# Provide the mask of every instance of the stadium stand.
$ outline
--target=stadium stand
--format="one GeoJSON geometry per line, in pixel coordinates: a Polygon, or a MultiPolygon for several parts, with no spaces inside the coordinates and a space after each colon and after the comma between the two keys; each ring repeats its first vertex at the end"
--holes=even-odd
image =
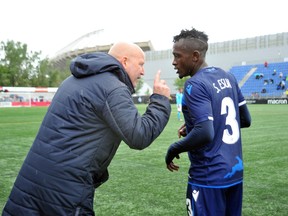
{"type": "Polygon", "coordinates": [[[281,62],[277,63],[271,63],[266,67],[262,64],[251,65],[239,66],[234,66],[228,71],[233,74],[236,78],[239,83],[239,85],[245,98],[250,98],[273,97],[286,97],[285,93],[288,83],[287,77],[288,75],[288,62],[281,62]],[[285,86],[276,88],[281,83],[285,86]],[[279,76],[280,72],[282,72],[283,76],[279,76]],[[273,75],[274,71],[277,73],[273,75]]]}
{"type": "MultiPolygon", "coordinates": [[[[223,68],[224,70],[232,72],[236,77],[245,93],[245,97],[252,97],[253,92],[260,97],[267,97],[272,96],[278,97],[283,94],[283,90],[277,91],[274,88],[279,80],[275,76],[273,86],[269,83],[264,86],[263,82],[268,77],[269,71],[273,70],[273,63],[279,73],[281,69],[284,74],[287,69],[285,65],[288,61],[288,32],[276,33],[278,34],[257,36],[251,38],[237,39],[229,41],[210,43],[206,56],[206,60],[209,65],[223,68]],[[266,77],[261,80],[253,80],[254,73],[265,73],[266,77]],[[264,68],[264,61],[268,62],[267,70],[263,72],[260,71],[264,68]],[[261,93],[262,88],[266,88],[266,93],[261,93]],[[283,63],[283,69],[278,65],[278,63],[283,63]]],[[[64,68],[71,59],[80,54],[98,51],[103,52],[107,52],[115,40],[120,36],[108,30],[100,29],[86,34],[70,43],[60,50],[50,59],[58,68],[64,68]]],[[[172,49],[162,50],[155,50],[150,39],[134,38],[132,41],[140,46],[146,52],[145,75],[143,78],[144,83],[149,87],[153,87],[153,81],[156,71],[160,69],[162,78],[166,80],[167,85],[171,88],[171,93],[174,94],[177,92],[177,87],[173,85],[178,77],[172,65],[173,58],[172,49]]],[[[168,37],[173,37],[168,35],[168,37]]]]}
{"type": "MultiPolygon", "coordinates": [[[[52,61],[56,67],[57,66],[60,68],[64,68],[66,64],[67,60],[70,60],[81,54],[85,53],[98,52],[108,52],[112,45],[113,45],[113,41],[116,41],[116,38],[112,38],[113,34],[110,32],[104,31],[104,29],[100,29],[92,32],[90,32],[80,37],[74,41],[67,45],[56,53],[52,60],[52,61]]],[[[140,40],[142,41],[132,41],[135,43],[140,46],[143,50],[144,52],[154,50],[154,49],[150,40],[146,41],[140,40]]]]}

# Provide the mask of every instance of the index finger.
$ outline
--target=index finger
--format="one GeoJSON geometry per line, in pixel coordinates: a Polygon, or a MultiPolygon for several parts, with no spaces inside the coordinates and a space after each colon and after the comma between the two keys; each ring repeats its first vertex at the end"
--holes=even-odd
{"type": "Polygon", "coordinates": [[[155,76],[154,83],[160,82],[160,76],[161,70],[158,70],[155,76]]]}

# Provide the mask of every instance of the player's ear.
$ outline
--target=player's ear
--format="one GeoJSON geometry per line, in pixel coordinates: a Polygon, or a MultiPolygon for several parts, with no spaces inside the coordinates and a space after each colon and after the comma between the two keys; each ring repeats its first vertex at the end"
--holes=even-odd
{"type": "Polygon", "coordinates": [[[193,61],[197,62],[199,59],[201,54],[200,53],[198,50],[194,50],[193,53],[193,59],[192,57],[193,61]]]}

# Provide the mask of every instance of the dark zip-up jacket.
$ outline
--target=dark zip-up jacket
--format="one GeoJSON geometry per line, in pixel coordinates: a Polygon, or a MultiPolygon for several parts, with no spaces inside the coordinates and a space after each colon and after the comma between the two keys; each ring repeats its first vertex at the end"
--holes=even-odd
{"type": "Polygon", "coordinates": [[[151,95],[149,104],[145,113],[140,115],[132,100],[134,89],[128,76],[119,62],[113,57],[105,53],[83,54],[73,60],[70,66],[72,75],[63,82],[56,93],[44,118],[34,142],[24,162],[10,194],[9,198],[3,211],[3,215],[93,215],[93,203],[95,188],[107,180],[109,175],[107,169],[122,140],[131,148],[140,150],[149,146],[162,132],[169,119],[171,108],[168,98],[157,94],[151,95]]]}

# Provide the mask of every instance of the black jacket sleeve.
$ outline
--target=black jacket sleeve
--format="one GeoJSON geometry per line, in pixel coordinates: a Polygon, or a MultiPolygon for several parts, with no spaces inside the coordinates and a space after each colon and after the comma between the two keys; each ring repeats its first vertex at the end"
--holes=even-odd
{"type": "Polygon", "coordinates": [[[152,94],[150,97],[150,101],[148,105],[144,114],[140,114],[137,109],[133,102],[132,98],[126,87],[121,89],[119,87],[117,90],[110,94],[107,100],[104,113],[105,118],[110,127],[130,148],[140,150],[145,148],[149,146],[160,134],[164,129],[170,117],[171,109],[170,101],[167,97],[157,94],[152,94]]]}

